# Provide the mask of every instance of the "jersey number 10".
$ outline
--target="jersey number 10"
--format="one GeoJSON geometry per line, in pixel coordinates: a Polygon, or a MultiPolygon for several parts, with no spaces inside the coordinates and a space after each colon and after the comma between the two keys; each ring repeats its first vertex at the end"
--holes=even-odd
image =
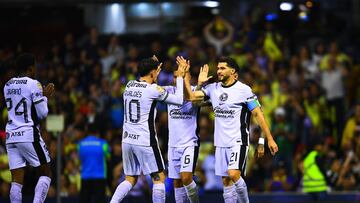
{"type": "MultiPolygon", "coordinates": [[[[22,116],[22,114],[24,118],[24,122],[27,123],[29,122],[28,117],[27,103],[25,98],[22,98],[19,102],[15,107],[15,115],[18,116],[22,116]],[[19,109],[22,105],[23,109],[22,111],[19,109]]],[[[6,104],[8,112],[10,112],[11,111],[13,106],[11,98],[8,98],[4,101],[6,101],[6,104]]],[[[10,123],[10,120],[9,121],[10,123]]]]}
{"type": "Polygon", "coordinates": [[[140,104],[139,100],[130,100],[130,101],[127,108],[127,100],[125,100],[124,113],[125,111],[125,122],[127,122],[129,117],[130,122],[133,123],[138,123],[140,120],[140,104]],[[133,110],[135,109],[136,109],[134,113],[133,110]]]}

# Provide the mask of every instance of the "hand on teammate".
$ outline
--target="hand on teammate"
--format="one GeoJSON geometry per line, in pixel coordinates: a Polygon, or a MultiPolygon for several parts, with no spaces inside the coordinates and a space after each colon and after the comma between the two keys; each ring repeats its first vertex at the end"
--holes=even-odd
{"type": "Polygon", "coordinates": [[[204,66],[200,68],[200,72],[198,78],[198,85],[200,86],[204,84],[206,82],[214,76],[208,76],[209,67],[206,63],[204,66]]]}
{"type": "Polygon", "coordinates": [[[49,98],[49,97],[53,96],[54,91],[55,93],[55,88],[53,83],[49,83],[44,89],[43,91],[43,95],[49,98]]]}

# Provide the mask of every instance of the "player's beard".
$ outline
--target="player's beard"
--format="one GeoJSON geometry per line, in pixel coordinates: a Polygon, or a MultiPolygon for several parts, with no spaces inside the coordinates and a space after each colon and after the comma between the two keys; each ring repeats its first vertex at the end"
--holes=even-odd
{"type": "Polygon", "coordinates": [[[223,82],[222,83],[226,82],[229,78],[229,76],[223,75],[222,76],[218,76],[218,77],[219,82],[223,82]]]}

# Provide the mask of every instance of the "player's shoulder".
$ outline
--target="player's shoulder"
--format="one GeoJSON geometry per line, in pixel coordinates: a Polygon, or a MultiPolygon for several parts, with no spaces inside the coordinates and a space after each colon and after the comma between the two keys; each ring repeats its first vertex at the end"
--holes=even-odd
{"type": "Polygon", "coordinates": [[[252,90],[250,86],[246,84],[239,81],[237,81],[237,82],[234,86],[235,88],[245,91],[251,91],[252,90]]]}
{"type": "Polygon", "coordinates": [[[221,83],[220,82],[216,82],[214,83],[210,83],[204,86],[204,89],[217,88],[221,86],[221,83]]]}

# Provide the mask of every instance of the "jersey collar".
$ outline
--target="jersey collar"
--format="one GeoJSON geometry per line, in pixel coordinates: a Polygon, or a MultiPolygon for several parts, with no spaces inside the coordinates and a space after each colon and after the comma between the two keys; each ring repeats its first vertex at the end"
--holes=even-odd
{"type": "Polygon", "coordinates": [[[239,81],[235,80],[232,84],[226,86],[221,83],[221,85],[223,88],[227,88],[231,87],[237,83],[239,81]]]}

